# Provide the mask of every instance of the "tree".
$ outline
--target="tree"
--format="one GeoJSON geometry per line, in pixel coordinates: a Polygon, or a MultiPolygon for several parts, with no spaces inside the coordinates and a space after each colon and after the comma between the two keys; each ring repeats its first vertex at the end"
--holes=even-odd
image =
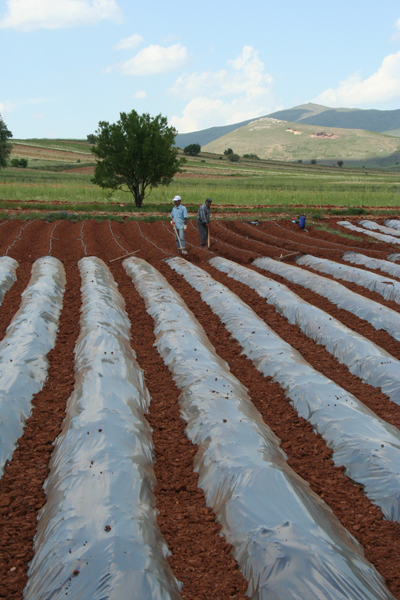
{"type": "Polygon", "coordinates": [[[173,146],[177,131],[172,127],[168,127],[167,119],[160,114],[153,118],[148,113],[141,115],[133,110],[129,113],[120,113],[120,118],[118,122],[111,125],[106,121],[99,122],[99,127],[97,131],[97,145],[92,147],[92,153],[99,159],[96,163],[95,172],[92,182],[104,188],[131,192],[134,197],[135,205],[140,208],[144,199],[150,194],[153,188],[159,185],[169,185],[185,160],[177,158],[178,149],[173,146]],[[123,189],[125,185],[129,190],[123,189]]]}
{"type": "Polygon", "coordinates": [[[97,141],[97,136],[94,134],[90,134],[88,135],[87,136],[87,142],[94,145],[97,141]]]}
{"type": "Polygon", "coordinates": [[[311,159],[310,162],[310,164],[314,165],[317,164],[317,160],[315,159],[311,159]]]}
{"type": "Polygon", "coordinates": [[[0,168],[6,167],[8,159],[11,153],[12,145],[8,143],[8,139],[12,137],[12,133],[8,129],[0,114],[0,168]]]}
{"type": "Polygon", "coordinates": [[[201,150],[201,148],[200,144],[194,143],[195,144],[191,144],[185,147],[183,151],[185,155],[195,156],[199,154],[201,150]]]}
{"type": "Polygon", "coordinates": [[[241,157],[237,154],[232,152],[232,153],[229,154],[228,157],[227,157],[230,162],[239,162],[240,158],[241,157]]]}
{"type": "Polygon", "coordinates": [[[245,154],[244,153],[243,158],[255,159],[259,160],[259,159],[258,155],[257,155],[253,153],[247,153],[249,154],[245,154]]]}
{"type": "Polygon", "coordinates": [[[28,164],[28,160],[24,158],[19,158],[21,159],[16,158],[12,158],[14,159],[11,159],[10,163],[12,167],[17,167],[26,168],[28,164]]]}
{"type": "Polygon", "coordinates": [[[344,164],[342,160],[338,160],[340,161],[337,161],[338,166],[341,168],[343,165],[344,164]]]}
{"type": "Polygon", "coordinates": [[[227,148],[229,149],[224,150],[224,155],[228,156],[232,154],[233,154],[233,150],[231,148],[227,148]]]}

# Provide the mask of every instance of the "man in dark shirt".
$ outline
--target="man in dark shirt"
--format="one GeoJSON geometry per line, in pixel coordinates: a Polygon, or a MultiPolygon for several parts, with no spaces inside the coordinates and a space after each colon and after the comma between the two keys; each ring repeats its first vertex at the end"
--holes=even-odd
{"type": "Polygon", "coordinates": [[[207,198],[204,204],[199,208],[197,218],[197,224],[200,237],[201,246],[205,247],[207,243],[209,223],[210,221],[210,209],[212,201],[210,198],[207,198]]]}

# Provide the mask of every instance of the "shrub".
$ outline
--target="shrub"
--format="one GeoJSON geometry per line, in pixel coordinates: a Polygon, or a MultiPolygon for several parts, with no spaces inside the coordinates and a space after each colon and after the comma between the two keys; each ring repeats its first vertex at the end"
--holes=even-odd
{"type": "Polygon", "coordinates": [[[318,163],[317,162],[316,159],[311,159],[310,162],[310,164],[314,165],[318,163]]]}
{"type": "Polygon", "coordinates": [[[240,158],[240,156],[238,154],[232,153],[228,155],[228,160],[231,162],[239,162],[240,158]]]}
{"type": "Polygon", "coordinates": [[[244,153],[243,158],[255,159],[259,160],[259,159],[258,155],[257,155],[253,153],[248,153],[250,154],[245,154],[244,153]]]}
{"type": "Polygon", "coordinates": [[[224,155],[228,156],[233,154],[233,150],[231,148],[227,148],[229,149],[224,150],[224,155]]]}

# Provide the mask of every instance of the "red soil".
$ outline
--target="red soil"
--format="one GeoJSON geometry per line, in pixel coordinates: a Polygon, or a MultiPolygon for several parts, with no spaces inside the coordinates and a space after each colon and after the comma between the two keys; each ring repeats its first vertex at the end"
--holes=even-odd
{"type": "MultiPolygon", "coordinates": [[[[183,582],[183,598],[197,600],[245,598],[247,586],[225,541],[219,534],[220,529],[197,484],[197,476],[192,469],[197,448],[185,437],[185,423],[180,417],[177,399],[180,393],[154,347],[153,323],[120,261],[107,261],[139,248],[138,255],[153,264],[177,290],[203,326],[217,352],[228,362],[233,373],[248,387],[250,396],[266,422],[279,437],[290,464],[328,504],[343,524],[363,546],[367,557],[384,577],[391,592],[400,600],[400,525],[384,520],[381,511],[365,497],[361,486],[355,484],[331,461],[331,451],[306,421],[298,417],[279,385],[261,375],[241,353],[241,349],[195,291],[162,260],[176,254],[176,245],[169,227],[162,223],[99,223],[86,221],[83,228],[83,239],[88,255],[97,255],[108,263],[126,303],[126,309],[132,324],[132,345],[143,370],[152,399],[148,420],[153,428],[156,459],[158,522],[172,552],[170,563],[177,578],[183,582]]],[[[50,252],[63,261],[67,276],[67,286],[56,346],[49,356],[49,377],[44,389],[35,396],[33,411],[17,448],[0,482],[0,598],[20,599],[26,582],[27,565],[32,556],[37,513],[45,501],[42,485],[47,475],[52,443],[60,431],[66,402],[74,386],[74,346],[79,332],[80,282],[77,261],[84,256],[84,247],[79,239],[82,223],[61,222],[53,232],[54,224],[33,222],[17,237],[23,225],[11,220],[0,228],[0,252],[4,253],[16,241],[7,253],[19,261],[18,280],[7,294],[0,310],[0,335],[4,335],[6,328],[19,305],[20,296],[28,281],[33,260],[50,252]]],[[[266,222],[253,229],[240,222],[212,224],[212,253],[200,248],[197,230],[189,224],[186,237],[189,249],[188,260],[200,266],[240,296],[284,339],[300,351],[313,366],[354,394],[381,417],[400,429],[400,409],[379,391],[363,383],[330,355],[282,317],[253,291],[220,273],[205,261],[214,253],[247,265],[259,254],[275,257],[292,252],[304,252],[341,261],[342,252],[352,246],[374,257],[383,258],[396,249],[386,244],[352,241],[330,234],[311,230],[304,232],[291,222],[266,222]]],[[[400,359],[400,343],[312,292],[274,276],[312,304],[322,308],[355,330],[374,341],[400,359]]],[[[352,284],[345,285],[398,311],[400,306],[352,284]]]]}

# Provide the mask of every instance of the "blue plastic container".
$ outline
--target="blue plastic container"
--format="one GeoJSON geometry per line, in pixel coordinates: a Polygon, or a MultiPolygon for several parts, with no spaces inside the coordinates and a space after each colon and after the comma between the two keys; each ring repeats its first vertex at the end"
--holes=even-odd
{"type": "Polygon", "coordinates": [[[305,215],[300,215],[299,220],[299,227],[303,228],[305,227],[306,217],[305,215]]]}

